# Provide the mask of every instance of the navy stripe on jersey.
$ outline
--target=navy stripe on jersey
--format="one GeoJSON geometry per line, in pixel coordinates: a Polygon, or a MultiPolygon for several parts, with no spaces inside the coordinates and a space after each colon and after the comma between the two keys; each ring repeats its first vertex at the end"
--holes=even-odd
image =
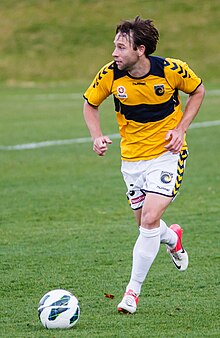
{"type": "Polygon", "coordinates": [[[119,70],[115,62],[114,62],[113,66],[114,72],[114,80],[116,80],[127,75],[127,71],[123,70],[119,70]]]}
{"type": "Polygon", "coordinates": [[[154,122],[162,120],[173,113],[176,106],[179,105],[178,95],[178,91],[176,90],[173,96],[166,102],[159,104],[141,104],[132,106],[126,105],[121,103],[118,98],[114,97],[115,109],[118,113],[119,112],[124,115],[127,120],[131,120],[137,122],[143,123],[154,122]]]}
{"type": "Polygon", "coordinates": [[[158,76],[159,77],[163,77],[164,79],[164,63],[165,59],[161,57],[155,56],[148,56],[149,59],[151,64],[150,75],[158,76]]]}
{"type": "Polygon", "coordinates": [[[141,79],[146,77],[150,75],[156,76],[164,78],[164,63],[165,59],[161,57],[155,56],[148,56],[149,60],[150,60],[151,66],[149,73],[144,75],[144,76],[136,78],[131,76],[126,70],[119,70],[115,62],[114,63],[112,66],[114,70],[114,80],[116,80],[127,75],[128,77],[136,79],[141,79]]]}

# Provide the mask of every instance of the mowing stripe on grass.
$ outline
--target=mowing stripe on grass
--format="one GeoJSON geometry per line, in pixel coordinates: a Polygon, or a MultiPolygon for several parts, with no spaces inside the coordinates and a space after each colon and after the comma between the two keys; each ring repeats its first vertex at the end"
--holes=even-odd
{"type": "MultiPolygon", "coordinates": [[[[0,146],[0,150],[6,151],[15,150],[24,150],[33,149],[52,146],[61,145],[75,144],[91,142],[91,138],[89,137],[86,137],[82,138],[67,139],[61,140],[53,140],[40,142],[24,144],[20,144],[9,146],[0,146]]],[[[202,128],[206,127],[219,126],[220,124],[220,120],[217,120],[213,121],[209,121],[192,123],[192,124],[189,129],[202,128]]],[[[117,139],[121,138],[119,134],[109,134],[108,136],[112,139],[117,139]]]]}

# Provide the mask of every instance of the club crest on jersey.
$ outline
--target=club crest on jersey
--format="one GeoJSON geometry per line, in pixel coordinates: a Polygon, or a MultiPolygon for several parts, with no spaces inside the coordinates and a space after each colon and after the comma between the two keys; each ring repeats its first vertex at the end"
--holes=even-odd
{"type": "Polygon", "coordinates": [[[158,85],[154,85],[154,91],[157,96],[162,96],[164,94],[165,90],[164,89],[164,85],[162,84],[158,85]]]}
{"type": "Polygon", "coordinates": [[[170,183],[172,181],[173,175],[172,173],[162,171],[161,174],[161,182],[165,183],[166,184],[170,183]]]}
{"type": "Polygon", "coordinates": [[[126,92],[126,90],[124,86],[118,86],[117,89],[117,94],[118,98],[127,98],[128,96],[126,92]]]}

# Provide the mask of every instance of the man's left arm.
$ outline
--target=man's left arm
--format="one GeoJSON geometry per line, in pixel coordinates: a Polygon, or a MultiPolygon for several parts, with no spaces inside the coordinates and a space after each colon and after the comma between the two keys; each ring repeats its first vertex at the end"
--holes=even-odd
{"type": "Polygon", "coordinates": [[[166,136],[166,140],[170,140],[169,144],[167,144],[165,148],[172,153],[175,154],[179,153],[181,151],[184,141],[184,136],[188,128],[193,120],[197,114],[202,103],[205,92],[204,84],[200,84],[197,88],[193,93],[189,94],[185,107],[182,119],[181,120],[175,129],[171,130],[169,130],[166,136]]]}

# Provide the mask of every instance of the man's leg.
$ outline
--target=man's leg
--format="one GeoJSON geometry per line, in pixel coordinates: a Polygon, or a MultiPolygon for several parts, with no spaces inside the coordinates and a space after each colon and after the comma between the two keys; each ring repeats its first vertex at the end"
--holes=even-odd
{"type": "Polygon", "coordinates": [[[143,208],[135,211],[135,216],[139,227],[140,233],[133,250],[133,261],[131,277],[130,281],[126,289],[125,295],[122,301],[118,306],[118,311],[128,312],[132,313],[136,311],[136,307],[141,287],[154,260],[159,250],[160,243],[166,243],[174,265],[181,271],[187,270],[188,262],[188,256],[181,244],[182,234],[182,230],[180,226],[174,223],[169,229],[161,219],[164,212],[178,191],[183,175],[183,171],[179,172],[179,167],[183,167],[185,159],[181,154],[172,154],[168,152],[155,160],[149,161],[142,161],[134,166],[125,162],[123,164],[123,168],[122,172],[128,188],[128,196],[132,209],[143,208]],[[161,195],[165,192],[168,196],[161,195]],[[127,308],[125,303],[129,303],[127,308]]]}
{"type": "MultiPolygon", "coordinates": [[[[160,221],[160,243],[166,244],[170,246],[171,248],[175,247],[178,237],[176,233],[170,228],[167,225],[161,218],[160,221]]],[[[138,226],[140,227],[141,223],[141,218],[142,208],[139,209],[134,211],[135,218],[138,226]]]]}
{"type": "MultiPolygon", "coordinates": [[[[167,225],[161,218],[160,220],[160,243],[166,244],[170,246],[172,248],[174,248],[177,242],[178,237],[176,233],[170,228],[167,225]]],[[[142,208],[139,209],[134,211],[135,218],[138,226],[140,227],[141,223],[141,220],[142,208]]]]}
{"type": "Polygon", "coordinates": [[[160,243],[166,244],[170,246],[172,248],[174,248],[177,242],[178,237],[176,233],[170,228],[169,228],[165,222],[161,219],[160,222],[160,243]]]}
{"type": "Polygon", "coordinates": [[[142,210],[141,218],[140,233],[138,238],[135,244],[133,254],[133,263],[131,277],[130,281],[126,289],[132,289],[135,293],[140,294],[142,284],[159,250],[161,238],[160,237],[160,220],[163,214],[167,207],[171,203],[172,198],[152,193],[147,193],[144,204],[142,210]]]}
{"type": "Polygon", "coordinates": [[[127,286],[125,295],[122,301],[118,306],[118,312],[128,312],[132,313],[135,312],[137,303],[137,296],[140,294],[142,285],[155,258],[159,250],[160,244],[160,220],[165,210],[172,200],[172,198],[152,193],[147,193],[145,199],[141,215],[141,224],[139,229],[140,233],[134,247],[133,254],[133,260],[131,276],[130,280],[127,286]],[[134,300],[132,303],[132,299],[134,300]]]}

